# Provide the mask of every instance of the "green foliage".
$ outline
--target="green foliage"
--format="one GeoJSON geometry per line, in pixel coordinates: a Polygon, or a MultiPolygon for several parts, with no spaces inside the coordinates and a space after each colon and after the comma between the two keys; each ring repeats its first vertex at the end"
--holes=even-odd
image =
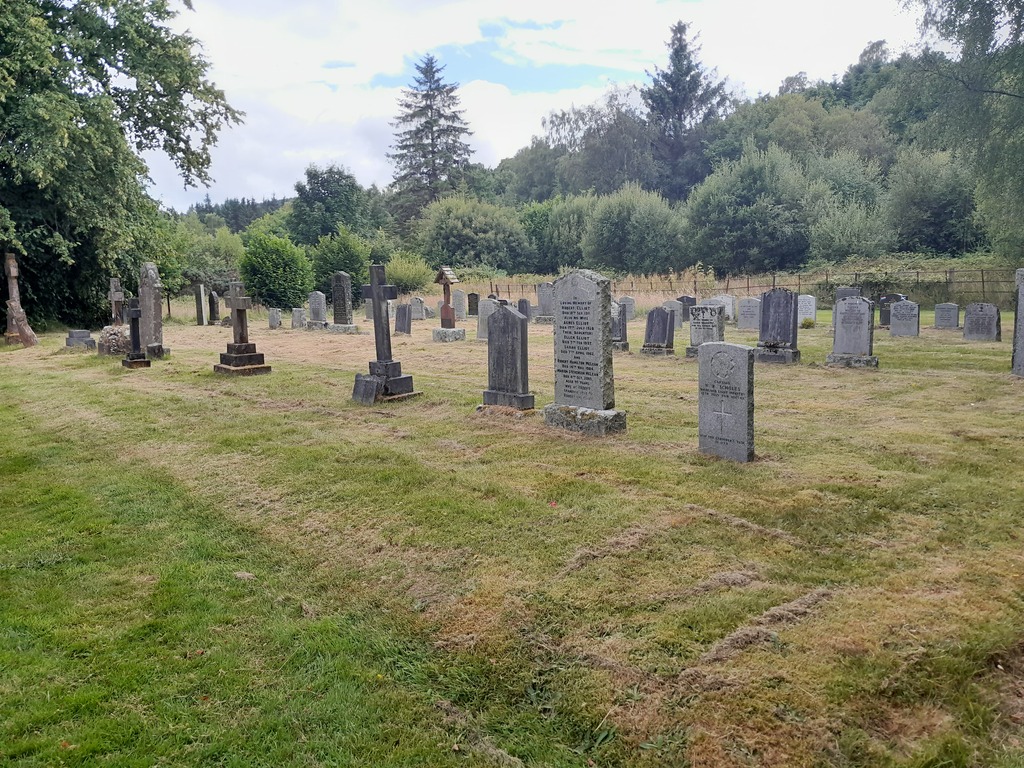
{"type": "Polygon", "coordinates": [[[258,234],[269,235],[290,240],[290,236],[287,224],[291,209],[291,204],[287,204],[276,211],[264,215],[252,222],[241,234],[243,246],[248,246],[249,241],[253,236],[258,234]]]}
{"type": "Polygon", "coordinates": [[[537,271],[543,274],[555,274],[560,267],[575,267],[583,264],[583,240],[598,200],[593,194],[585,194],[556,199],[552,205],[548,220],[548,228],[538,260],[537,271]]]}
{"type": "Polygon", "coordinates": [[[368,282],[368,266],[370,262],[370,247],[367,242],[342,227],[334,236],[320,238],[319,242],[308,251],[312,262],[315,288],[329,296],[332,290],[332,279],[335,272],[344,271],[350,275],[354,291],[368,282]]]}
{"type": "Polygon", "coordinates": [[[681,238],[682,222],[679,216],[660,195],[646,191],[634,184],[627,184],[615,194],[598,199],[582,242],[583,262],[587,267],[639,274],[663,273],[677,269],[682,265],[683,251],[681,238]]]}
{"type": "Polygon", "coordinates": [[[220,218],[232,233],[239,233],[246,229],[252,222],[266,214],[274,212],[286,203],[286,199],[278,199],[274,197],[268,200],[257,201],[253,198],[227,198],[223,203],[213,204],[207,193],[203,202],[190,207],[189,212],[194,212],[204,218],[214,215],[220,218]]]}
{"type": "Polygon", "coordinates": [[[506,158],[499,163],[498,171],[507,173],[511,176],[505,192],[514,201],[518,202],[547,200],[556,194],[558,187],[557,169],[559,160],[566,152],[565,147],[553,147],[544,139],[533,136],[530,146],[522,148],[511,158],[506,158]]]}
{"type": "Polygon", "coordinates": [[[520,221],[512,209],[454,195],[428,205],[417,225],[418,243],[425,258],[434,268],[442,265],[459,266],[485,265],[503,269],[511,273],[532,270],[534,254],[520,221]]]}
{"type": "Polygon", "coordinates": [[[411,293],[421,289],[432,283],[437,272],[421,257],[406,251],[398,251],[392,255],[390,260],[385,266],[385,273],[388,283],[396,285],[400,293],[411,293]]]}
{"type": "Polygon", "coordinates": [[[313,246],[323,237],[331,237],[341,226],[357,232],[362,225],[366,201],[364,192],[354,177],[346,170],[333,165],[321,168],[312,163],[305,171],[305,182],[296,182],[295,189],[297,194],[287,218],[287,225],[291,241],[299,245],[313,246]]]}
{"type": "Polygon", "coordinates": [[[286,308],[303,306],[313,283],[313,269],[303,250],[286,239],[269,234],[258,232],[251,235],[245,246],[245,253],[240,265],[240,272],[248,291],[266,306],[286,308]]]}
{"type": "Polygon", "coordinates": [[[884,254],[891,247],[894,240],[894,232],[877,208],[869,206],[855,199],[846,202],[835,196],[824,204],[810,225],[809,234],[810,241],[809,254],[811,258],[834,262],[853,256],[876,258],[884,254]]]}

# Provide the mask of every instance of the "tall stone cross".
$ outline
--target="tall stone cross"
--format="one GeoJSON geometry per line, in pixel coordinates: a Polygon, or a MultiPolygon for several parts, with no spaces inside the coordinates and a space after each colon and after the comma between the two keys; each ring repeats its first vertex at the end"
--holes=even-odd
{"type": "Polygon", "coordinates": [[[459,282],[454,272],[450,267],[442,266],[435,279],[435,284],[442,284],[444,295],[444,301],[440,311],[441,319],[441,328],[454,329],[456,317],[451,298],[451,285],[459,282]]]}
{"type": "Polygon", "coordinates": [[[248,334],[247,311],[252,308],[252,298],[244,295],[243,283],[235,281],[230,283],[229,295],[224,304],[232,311],[232,320],[234,344],[248,344],[248,334]]]}
{"type": "Polygon", "coordinates": [[[123,367],[131,369],[146,368],[150,367],[151,363],[142,347],[141,321],[142,311],[139,298],[132,298],[129,302],[127,316],[128,314],[131,345],[131,349],[122,361],[123,367]]]}
{"type": "MultiPolygon", "coordinates": [[[[17,262],[13,253],[6,253],[5,258],[4,271],[7,278],[8,288],[8,300],[16,302],[20,305],[20,293],[18,285],[18,276],[19,274],[17,262]]],[[[6,338],[8,343],[15,343],[19,338],[18,330],[14,320],[14,314],[10,309],[7,313],[7,321],[6,338]]]]}
{"type": "Polygon", "coordinates": [[[107,297],[110,303],[111,311],[111,318],[114,325],[121,325],[123,322],[123,316],[124,294],[118,278],[110,278],[110,288],[107,297]]]}
{"type": "Polygon", "coordinates": [[[362,298],[371,300],[372,306],[376,353],[378,362],[392,362],[392,355],[390,331],[387,307],[387,301],[397,299],[398,295],[397,286],[385,284],[384,266],[380,265],[370,265],[370,284],[362,286],[362,298]]]}

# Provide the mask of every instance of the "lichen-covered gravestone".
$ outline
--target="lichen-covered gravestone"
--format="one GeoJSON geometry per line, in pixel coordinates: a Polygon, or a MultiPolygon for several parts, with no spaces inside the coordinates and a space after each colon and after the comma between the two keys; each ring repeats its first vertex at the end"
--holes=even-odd
{"type": "Polygon", "coordinates": [[[627,320],[627,308],[626,306],[613,301],[611,305],[611,334],[613,351],[620,351],[629,352],[627,320]]]}
{"type": "Polygon", "coordinates": [[[947,330],[955,330],[960,328],[959,309],[959,305],[955,303],[942,303],[935,305],[934,314],[935,320],[933,328],[947,330]]]}
{"type": "Polygon", "coordinates": [[[397,286],[385,283],[384,266],[373,264],[370,268],[370,284],[363,286],[362,295],[371,305],[374,329],[376,360],[369,363],[369,374],[356,374],[352,400],[368,406],[379,400],[398,400],[422,394],[414,391],[412,375],[402,374],[401,363],[392,359],[388,301],[398,297],[397,286]]]}
{"type": "Polygon", "coordinates": [[[528,320],[524,315],[508,306],[499,306],[488,318],[488,389],[483,392],[484,405],[506,406],[522,410],[534,409],[534,395],[529,392],[527,347],[528,337],[528,320]]]}
{"type": "Polygon", "coordinates": [[[321,330],[325,329],[328,323],[327,318],[327,308],[326,295],[319,291],[314,291],[309,293],[307,298],[309,305],[309,317],[306,324],[306,328],[310,330],[321,330]]]}
{"type": "Polygon", "coordinates": [[[9,324],[13,325],[14,331],[19,342],[26,348],[39,344],[38,338],[30,326],[28,322],[26,314],[22,308],[19,300],[7,300],[7,315],[9,324]]]}
{"type": "Polygon", "coordinates": [[[399,304],[396,309],[395,316],[395,334],[411,335],[413,311],[411,304],[399,304]]]}
{"type": "Polygon", "coordinates": [[[738,307],[737,330],[759,330],[761,322],[762,303],[760,299],[751,297],[739,299],[738,307]]]}
{"type": "Polygon", "coordinates": [[[549,324],[554,322],[555,302],[553,283],[549,282],[545,282],[537,285],[536,290],[538,302],[538,309],[537,314],[534,318],[534,322],[542,324],[549,324]]]}
{"type": "Polygon", "coordinates": [[[1012,374],[1019,377],[1024,377],[1024,269],[1017,269],[1015,275],[1016,288],[1015,317],[1011,366],[1012,374]]]}
{"type": "Polygon", "coordinates": [[[963,339],[967,341],[997,342],[1001,341],[1001,318],[999,308],[990,303],[971,303],[965,308],[963,327],[963,339]]]}
{"type": "Polygon", "coordinates": [[[725,307],[720,301],[704,305],[697,305],[689,308],[690,336],[690,345],[686,350],[686,358],[695,359],[698,353],[698,348],[704,343],[724,341],[725,307]]]}
{"type": "Polygon", "coordinates": [[[247,376],[271,373],[271,366],[265,364],[264,354],[257,352],[255,343],[249,343],[247,313],[252,307],[252,298],[244,295],[244,285],[239,282],[232,282],[226,304],[232,311],[233,343],[227,344],[227,352],[220,355],[220,363],[214,366],[214,371],[221,374],[237,376],[247,376]]]}
{"type": "Polygon", "coordinates": [[[332,298],[334,321],[334,325],[353,325],[351,286],[351,276],[343,271],[336,271],[332,277],[332,298]]]}
{"type": "Polygon", "coordinates": [[[758,343],[755,355],[755,362],[768,363],[797,364],[800,360],[800,352],[797,347],[799,323],[797,319],[798,295],[786,288],[774,288],[762,294],[762,302],[758,343]]]}
{"type": "Polygon", "coordinates": [[[615,404],[611,338],[611,281],[591,270],[577,270],[561,277],[553,283],[554,334],[555,402],[544,408],[545,424],[593,435],[603,435],[626,430],[626,412],[614,409],[615,404]]]}
{"type": "Polygon", "coordinates": [[[878,367],[878,359],[873,354],[874,303],[860,296],[849,296],[836,302],[834,314],[835,333],[833,343],[833,351],[826,358],[826,365],[841,367],[878,367]]]}
{"type": "Polygon", "coordinates": [[[291,329],[304,329],[306,324],[306,310],[303,308],[292,308],[291,321],[291,329]]]}
{"type": "Polygon", "coordinates": [[[467,318],[467,295],[465,291],[455,289],[452,293],[452,305],[455,312],[456,321],[465,321],[467,318]]]}
{"type": "Polygon", "coordinates": [[[194,292],[197,320],[197,325],[205,327],[208,323],[208,306],[206,298],[206,293],[205,286],[201,283],[194,285],[194,292]]]}
{"type": "Polygon", "coordinates": [[[139,285],[139,304],[141,312],[140,329],[142,346],[150,359],[159,359],[170,353],[170,349],[163,346],[162,307],[162,284],[156,264],[151,262],[145,262],[141,269],[139,285]]]}
{"type": "Polygon", "coordinates": [[[280,308],[270,308],[268,311],[268,322],[270,330],[276,330],[280,328],[282,323],[282,312],[280,308]]]}
{"type": "Polygon", "coordinates": [[[918,304],[908,300],[902,300],[892,304],[890,308],[890,336],[895,337],[918,337],[920,332],[920,313],[918,304]]]}
{"type": "Polygon", "coordinates": [[[646,323],[644,342],[640,352],[649,355],[674,355],[674,339],[675,321],[673,312],[662,307],[656,307],[648,312],[646,323]]]}
{"type": "Polygon", "coordinates": [[[709,342],[700,346],[698,356],[698,449],[700,453],[718,456],[740,462],[753,461],[754,454],[754,349],[748,346],[719,342],[709,342]]]}

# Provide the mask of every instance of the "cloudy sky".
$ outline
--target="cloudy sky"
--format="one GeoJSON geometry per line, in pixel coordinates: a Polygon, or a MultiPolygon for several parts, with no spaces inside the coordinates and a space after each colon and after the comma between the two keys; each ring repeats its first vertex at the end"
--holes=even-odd
{"type": "Polygon", "coordinates": [[[541,118],[553,110],[597,101],[611,83],[622,86],[649,81],[646,72],[668,65],[666,44],[672,24],[682,19],[699,38],[702,60],[743,97],[775,92],[784,78],[804,70],[812,80],[841,75],[870,41],[885,39],[896,53],[916,43],[918,13],[905,11],[897,0],[637,0],[604,6],[591,0],[277,0],[194,0],[195,11],[184,11],[176,23],[201,41],[213,81],[224,90],[230,104],[246,113],[244,124],[223,132],[213,153],[212,187],[185,190],[168,162],[149,156],[154,196],[180,211],[209,193],[215,203],[229,197],[287,197],[309,163],[344,165],[365,185],[387,185],[393,172],[387,160],[398,95],[412,80],[415,62],[432,52],[445,67],[444,80],[458,83],[476,160],[492,167],[541,133],[541,118]]]}

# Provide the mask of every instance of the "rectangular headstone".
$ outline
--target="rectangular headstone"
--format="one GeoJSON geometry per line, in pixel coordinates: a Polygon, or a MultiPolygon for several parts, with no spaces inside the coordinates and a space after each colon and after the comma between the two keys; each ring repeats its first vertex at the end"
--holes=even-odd
{"type": "Polygon", "coordinates": [[[1024,377],[1024,269],[1018,269],[1015,273],[1016,294],[1015,309],[1015,317],[1011,366],[1011,374],[1020,377],[1024,377]]]}
{"type": "Polygon", "coordinates": [[[479,298],[480,300],[479,294],[474,292],[467,293],[467,316],[477,316],[478,314],[479,298]]]}
{"type": "Polygon", "coordinates": [[[799,324],[797,320],[798,298],[797,294],[786,288],[774,288],[762,294],[762,302],[759,335],[755,357],[756,362],[767,362],[793,364],[799,362],[798,337],[799,324]]]}
{"type": "Polygon", "coordinates": [[[700,346],[698,356],[698,452],[741,462],[753,461],[754,454],[754,350],[747,346],[718,342],[710,342],[700,346]]]}
{"type": "Polygon", "coordinates": [[[626,307],[626,316],[627,322],[632,320],[636,317],[635,308],[635,299],[630,296],[621,296],[618,301],[619,304],[626,307]]]}
{"type": "Polygon", "coordinates": [[[529,299],[525,298],[518,299],[517,307],[517,311],[525,317],[528,323],[532,320],[532,308],[529,299]]]}
{"type": "Polygon", "coordinates": [[[754,298],[744,298],[739,300],[738,307],[737,330],[754,330],[756,331],[760,329],[762,308],[760,299],[754,298]]]}
{"type": "Polygon", "coordinates": [[[552,286],[555,314],[554,352],[555,368],[555,403],[598,410],[613,409],[615,404],[610,327],[610,310],[611,306],[610,281],[597,273],[589,270],[577,270],[559,278],[552,286]]]}
{"type": "Polygon", "coordinates": [[[833,351],[826,357],[826,365],[832,365],[854,367],[877,367],[878,362],[873,353],[874,303],[860,296],[849,296],[836,302],[834,310],[834,319],[835,329],[833,343],[833,351]]]}
{"type": "Polygon", "coordinates": [[[325,294],[319,291],[315,291],[308,294],[309,310],[309,323],[327,324],[327,304],[325,294]]]}
{"type": "Polygon", "coordinates": [[[268,321],[270,330],[275,330],[280,328],[282,323],[282,313],[280,308],[270,308],[268,311],[268,321]]]}
{"type": "Polygon", "coordinates": [[[411,334],[412,326],[412,305],[403,303],[398,305],[395,312],[395,333],[407,334],[411,334]]]}
{"type": "Polygon", "coordinates": [[[646,323],[644,343],[640,353],[655,355],[674,355],[674,342],[675,320],[673,316],[673,312],[662,307],[656,307],[648,312],[646,323]]]}
{"type": "Polygon", "coordinates": [[[844,298],[861,296],[861,288],[858,286],[841,286],[835,289],[835,303],[844,298]]]}
{"type": "Polygon", "coordinates": [[[483,393],[484,405],[498,405],[525,410],[534,408],[534,396],[529,392],[527,347],[528,333],[528,320],[524,315],[508,306],[500,306],[488,316],[488,388],[483,393]]]}
{"type": "Polygon", "coordinates": [[[935,317],[934,327],[937,329],[960,329],[959,305],[955,303],[941,303],[935,305],[934,315],[935,317]]]}
{"type": "Polygon", "coordinates": [[[798,324],[803,325],[805,320],[809,320],[816,324],[817,300],[814,295],[804,294],[798,296],[798,324]]]}
{"type": "Polygon", "coordinates": [[[144,350],[154,344],[163,345],[162,326],[162,285],[156,264],[151,262],[145,262],[141,269],[139,285],[139,298],[141,314],[140,323],[140,332],[141,345],[144,350]]]}
{"type": "Polygon", "coordinates": [[[554,298],[553,283],[549,282],[545,282],[537,285],[536,290],[538,301],[538,312],[539,316],[549,317],[553,315],[555,310],[553,304],[554,298]]]}
{"type": "Polygon", "coordinates": [[[422,297],[411,297],[410,304],[411,320],[425,320],[427,315],[424,301],[422,297]]]}
{"type": "Polygon", "coordinates": [[[194,291],[197,319],[197,325],[204,326],[208,324],[208,308],[206,296],[205,286],[201,283],[194,286],[194,291]]]}
{"type": "Polygon", "coordinates": [[[880,327],[890,327],[890,318],[891,306],[898,301],[906,300],[908,296],[898,293],[891,293],[880,296],[878,304],[879,322],[880,327]]]}
{"type": "Polygon", "coordinates": [[[306,312],[304,308],[292,308],[291,329],[304,329],[306,324],[306,312]]]}
{"type": "Polygon", "coordinates": [[[477,309],[478,324],[477,327],[477,340],[488,340],[488,319],[493,312],[501,305],[495,299],[480,299],[477,309]]]}
{"type": "Polygon", "coordinates": [[[364,299],[364,320],[373,320],[373,310],[372,301],[369,299],[364,299]]]}
{"type": "Polygon", "coordinates": [[[727,322],[732,322],[736,320],[738,312],[737,301],[737,296],[726,294],[722,294],[711,297],[712,299],[721,301],[725,308],[726,318],[727,322]]]}
{"type": "Polygon", "coordinates": [[[672,313],[674,320],[676,329],[682,329],[688,317],[688,311],[682,303],[676,300],[669,300],[662,303],[662,308],[672,313]]]}
{"type": "Polygon", "coordinates": [[[1001,341],[1001,323],[1000,310],[995,305],[988,303],[971,303],[965,308],[963,327],[963,339],[969,341],[1001,341]]]}
{"type": "Polygon", "coordinates": [[[350,325],[354,323],[352,304],[352,289],[351,276],[342,270],[332,274],[332,300],[334,325],[350,325]]]}
{"type": "Polygon", "coordinates": [[[686,357],[695,359],[699,347],[705,343],[724,342],[725,316],[725,307],[720,301],[705,305],[697,305],[689,308],[690,332],[690,345],[686,351],[686,357]]]}
{"type": "Polygon", "coordinates": [[[467,318],[467,293],[461,290],[457,289],[452,292],[452,305],[455,311],[456,320],[464,322],[467,318]]]}
{"type": "Polygon", "coordinates": [[[894,337],[915,337],[920,335],[920,319],[919,304],[905,299],[891,304],[890,309],[890,335],[894,337]]]}

